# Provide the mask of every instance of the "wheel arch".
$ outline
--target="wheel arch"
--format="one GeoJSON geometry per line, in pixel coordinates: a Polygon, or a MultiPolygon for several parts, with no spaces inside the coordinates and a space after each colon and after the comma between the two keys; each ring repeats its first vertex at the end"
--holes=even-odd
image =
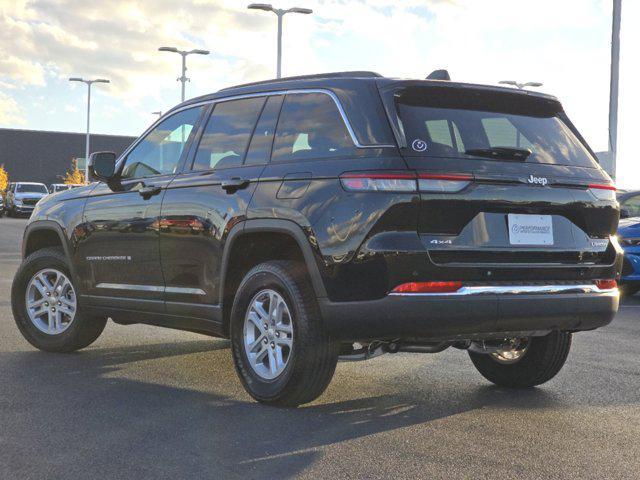
{"type": "Polygon", "coordinates": [[[243,222],[234,226],[230,232],[224,247],[220,276],[220,292],[219,303],[222,307],[223,325],[226,334],[228,334],[229,317],[233,299],[232,294],[246,272],[254,265],[263,261],[287,258],[303,262],[316,298],[325,298],[327,294],[317,261],[308,237],[299,225],[289,220],[273,219],[256,219],[243,222]],[[269,245],[270,249],[266,255],[246,255],[246,251],[242,247],[257,243],[269,245]],[[241,258],[247,260],[240,265],[238,269],[234,270],[240,252],[243,252],[241,258]]]}
{"type": "Polygon", "coordinates": [[[22,243],[22,258],[25,259],[34,252],[43,248],[56,247],[61,247],[69,263],[71,274],[75,276],[75,270],[71,257],[69,245],[63,227],[55,221],[49,220],[39,220],[28,225],[25,230],[22,243]]]}

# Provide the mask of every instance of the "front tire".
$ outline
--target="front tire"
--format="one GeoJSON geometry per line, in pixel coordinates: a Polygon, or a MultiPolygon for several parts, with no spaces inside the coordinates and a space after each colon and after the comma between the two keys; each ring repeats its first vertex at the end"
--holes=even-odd
{"type": "Polygon", "coordinates": [[[529,339],[524,352],[516,359],[514,355],[502,354],[477,353],[469,350],[469,355],[476,369],[488,380],[497,385],[512,388],[527,388],[542,384],[550,380],[560,371],[566,360],[570,349],[572,337],[571,333],[555,331],[543,337],[533,337],[529,339]]]}
{"type": "Polygon", "coordinates": [[[338,346],[325,331],[313,291],[307,279],[303,264],[291,261],[273,261],[258,265],[249,271],[239,286],[232,308],[230,329],[234,364],[245,389],[256,400],[266,404],[291,407],[310,402],[322,394],[330,382],[335,370],[338,356],[338,346]]]}
{"type": "Polygon", "coordinates": [[[11,295],[14,319],[21,333],[30,344],[43,351],[64,353],[79,350],[93,343],[103,331],[106,323],[106,317],[95,317],[84,312],[79,301],[66,256],[61,248],[46,248],[35,252],[24,260],[14,278],[11,295]]]}

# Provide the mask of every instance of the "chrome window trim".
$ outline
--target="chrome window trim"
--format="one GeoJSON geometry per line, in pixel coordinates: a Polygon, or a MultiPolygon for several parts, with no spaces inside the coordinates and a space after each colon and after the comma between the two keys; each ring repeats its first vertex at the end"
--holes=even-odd
{"type": "Polygon", "coordinates": [[[583,294],[609,294],[613,293],[618,294],[618,289],[600,289],[596,284],[577,284],[573,285],[511,285],[489,286],[469,286],[463,287],[456,292],[440,293],[390,293],[389,296],[453,296],[496,295],[548,294],[576,293],[583,294]]]}
{"type": "Polygon", "coordinates": [[[148,134],[152,130],[161,122],[173,115],[188,109],[229,101],[247,98],[263,97],[292,94],[298,94],[319,93],[328,95],[334,102],[339,112],[344,124],[355,147],[360,148],[396,148],[396,145],[390,144],[364,144],[360,143],[355,134],[355,132],[337,95],[332,91],[328,89],[312,88],[306,89],[295,89],[267,91],[235,95],[220,98],[205,100],[180,107],[172,110],[155,121],[128,147],[118,159],[116,169],[120,168],[122,162],[127,156],[148,134]]]}

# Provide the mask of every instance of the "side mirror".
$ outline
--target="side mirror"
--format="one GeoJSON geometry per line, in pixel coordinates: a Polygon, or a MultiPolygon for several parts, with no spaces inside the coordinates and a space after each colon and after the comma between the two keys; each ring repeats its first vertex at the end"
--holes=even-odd
{"type": "Polygon", "coordinates": [[[624,208],[621,208],[620,211],[620,218],[623,219],[628,218],[631,216],[629,210],[624,208]]]}
{"type": "Polygon", "coordinates": [[[116,155],[114,152],[104,151],[92,153],[89,158],[89,175],[90,179],[102,182],[109,183],[113,181],[116,174],[115,170],[116,166],[116,155]]]}

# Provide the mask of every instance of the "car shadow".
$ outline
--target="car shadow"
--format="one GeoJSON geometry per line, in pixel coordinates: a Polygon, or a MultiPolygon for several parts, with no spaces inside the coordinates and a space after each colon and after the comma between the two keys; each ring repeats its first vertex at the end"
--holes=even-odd
{"type": "Polygon", "coordinates": [[[544,389],[510,391],[480,383],[462,385],[459,380],[424,382],[385,380],[372,387],[369,375],[337,374],[339,384],[350,382],[351,388],[344,394],[338,385],[314,403],[297,409],[282,409],[256,404],[242,390],[233,370],[226,340],[208,340],[90,349],[75,354],[60,355],[29,351],[0,354],[3,377],[0,381],[0,409],[3,427],[0,437],[0,473],[6,468],[12,475],[91,478],[109,471],[113,477],[198,478],[290,478],[301,472],[322,455],[321,447],[487,408],[540,409],[562,406],[562,398],[544,389]],[[25,456],[24,445],[40,454],[25,456]]]}

